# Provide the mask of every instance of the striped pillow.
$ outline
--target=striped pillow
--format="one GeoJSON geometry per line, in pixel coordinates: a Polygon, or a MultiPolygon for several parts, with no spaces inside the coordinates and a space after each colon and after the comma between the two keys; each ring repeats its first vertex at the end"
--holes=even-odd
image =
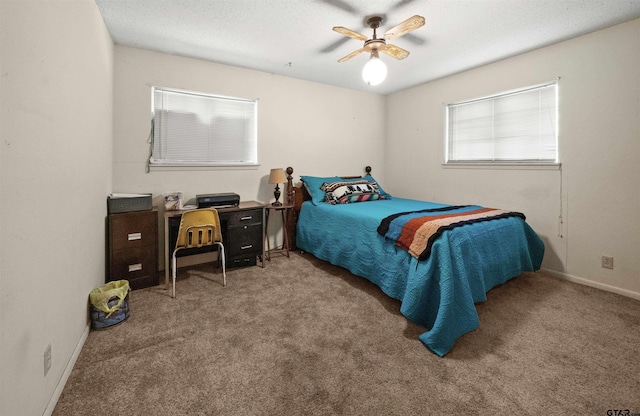
{"type": "Polygon", "coordinates": [[[387,199],[387,197],[381,195],[378,187],[375,182],[364,180],[359,180],[355,181],[326,182],[320,187],[325,193],[325,202],[332,204],[342,204],[376,200],[383,199],[387,199]]]}

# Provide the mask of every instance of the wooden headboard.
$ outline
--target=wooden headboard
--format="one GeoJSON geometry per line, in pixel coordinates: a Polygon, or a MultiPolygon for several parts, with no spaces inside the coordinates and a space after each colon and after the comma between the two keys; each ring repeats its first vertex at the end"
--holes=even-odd
{"type": "MultiPolygon", "coordinates": [[[[289,166],[286,170],[287,176],[287,204],[293,205],[293,215],[289,215],[287,222],[287,226],[289,233],[289,240],[291,248],[295,250],[297,248],[295,243],[296,233],[296,226],[300,209],[304,201],[311,200],[311,197],[304,185],[297,186],[293,185],[293,168],[289,166]]],[[[344,179],[352,179],[361,177],[363,176],[339,176],[344,179]]],[[[366,166],[365,169],[366,174],[370,174],[372,170],[370,166],[366,166]]]]}

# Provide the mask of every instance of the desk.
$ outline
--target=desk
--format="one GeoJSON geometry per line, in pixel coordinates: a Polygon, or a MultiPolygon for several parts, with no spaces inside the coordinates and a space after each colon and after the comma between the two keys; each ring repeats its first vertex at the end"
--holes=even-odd
{"type": "Polygon", "coordinates": [[[269,205],[265,205],[265,231],[264,236],[267,242],[267,248],[266,252],[267,256],[267,260],[271,261],[271,253],[282,253],[288,257],[290,256],[289,254],[290,248],[287,225],[291,209],[295,206],[291,204],[284,204],[279,206],[269,205]],[[283,234],[283,244],[280,249],[276,248],[272,250],[270,247],[270,241],[268,233],[268,225],[271,211],[280,212],[282,213],[283,234]]]}
{"type": "MultiPolygon", "coordinates": [[[[227,268],[247,266],[256,264],[255,257],[260,256],[261,265],[264,269],[265,250],[264,252],[263,236],[265,220],[264,215],[264,204],[254,201],[244,201],[235,207],[217,208],[221,223],[223,242],[225,248],[227,268]]],[[[179,219],[185,210],[175,210],[173,211],[164,211],[165,285],[168,285],[171,272],[170,260],[173,252],[172,244],[175,245],[175,237],[170,242],[173,228],[171,224],[177,222],[179,227],[179,219]]],[[[181,250],[187,255],[192,254],[198,254],[197,249],[189,249],[194,251],[181,250]]]]}

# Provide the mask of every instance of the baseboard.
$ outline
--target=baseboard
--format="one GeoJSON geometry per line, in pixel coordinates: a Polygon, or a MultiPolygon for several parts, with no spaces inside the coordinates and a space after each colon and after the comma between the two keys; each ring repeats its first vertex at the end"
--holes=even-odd
{"type": "Polygon", "coordinates": [[[90,325],[88,324],[85,329],[76,346],[71,357],[68,362],[58,383],[42,416],[51,416],[54,410],[60,396],[72,371],[89,334],[90,330],[90,325]]]}
{"type": "Polygon", "coordinates": [[[590,280],[583,278],[560,272],[549,269],[543,268],[542,270],[554,276],[570,281],[592,287],[611,292],[635,299],[640,301],[640,293],[635,292],[602,283],[590,280]]]}

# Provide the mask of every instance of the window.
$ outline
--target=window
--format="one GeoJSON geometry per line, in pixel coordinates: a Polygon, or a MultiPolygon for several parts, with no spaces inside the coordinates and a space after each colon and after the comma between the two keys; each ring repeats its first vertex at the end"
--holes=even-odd
{"type": "Polygon", "coordinates": [[[153,130],[150,165],[240,166],[257,164],[257,100],[251,100],[218,96],[201,93],[167,89],[154,87],[152,91],[153,130]]]}
{"type": "Polygon", "coordinates": [[[488,163],[493,164],[516,163],[539,164],[558,163],[557,128],[557,81],[503,93],[487,97],[447,105],[447,127],[445,163],[450,164],[461,163],[488,163]]]}

